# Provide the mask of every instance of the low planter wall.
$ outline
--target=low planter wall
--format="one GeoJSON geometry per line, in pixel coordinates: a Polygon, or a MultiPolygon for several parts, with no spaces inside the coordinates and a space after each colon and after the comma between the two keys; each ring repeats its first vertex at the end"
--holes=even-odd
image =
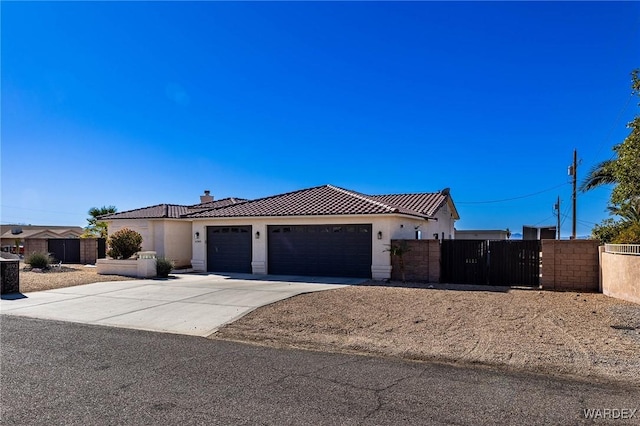
{"type": "Polygon", "coordinates": [[[156,277],[156,257],[155,252],[140,252],[137,259],[126,259],[122,260],[112,259],[98,259],[96,262],[97,273],[103,275],[118,275],[142,278],[156,277]]]}
{"type": "Polygon", "coordinates": [[[602,291],[605,295],[640,304],[640,255],[626,254],[618,254],[603,252],[601,254],[602,280],[602,291]]]}

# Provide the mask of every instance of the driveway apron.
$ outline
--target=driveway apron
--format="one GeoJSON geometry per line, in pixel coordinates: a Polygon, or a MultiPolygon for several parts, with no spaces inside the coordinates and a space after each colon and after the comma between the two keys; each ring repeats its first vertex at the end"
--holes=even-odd
{"type": "Polygon", "coordinates": [[[361,279],[353,279],[233,274],[187,274],[174,276],[166,280],[138,280],[97,283],[24,294],[4,295],[0,301],[0,314],[73,322],[199,336],[207,336],[215,332],[222,326],[238,319],[259,307],[300,294],[340,288],[365,281],[361,279]]]}

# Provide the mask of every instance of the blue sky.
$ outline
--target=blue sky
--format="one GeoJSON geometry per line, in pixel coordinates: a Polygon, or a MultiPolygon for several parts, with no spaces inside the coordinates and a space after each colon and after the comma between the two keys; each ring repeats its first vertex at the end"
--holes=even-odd
{"type": "MultiPolygon", "coordinates": [[[[577,170],[581,179],[592,165],[611,156],[611,147],[627,135],[626,123],[638,113],[637,100],[630,96],[630,71],[639,66],[640,3],[636,2],[195,2],[191,3],[151,2],[2,2],[1,7],[1,167],[1,222],[8,223],[85,226],[89,207],[114,204],[120,211],[161,203],[194,204],[205,188],[218,198],[230,196],[256,198],[328,183],[369,194],[433,192],[449,186],[461,216],[457,229],[509,229],[518,233],[524,225],[554,225],[553,204],[561,196],[564,236],[571,232],[571,187],[567,170],[575,147],[582,162],[577,170]]],[[[605,219],[609,188],[578,197],[578,235],[588,235],[593,224],[605,219]]]]}

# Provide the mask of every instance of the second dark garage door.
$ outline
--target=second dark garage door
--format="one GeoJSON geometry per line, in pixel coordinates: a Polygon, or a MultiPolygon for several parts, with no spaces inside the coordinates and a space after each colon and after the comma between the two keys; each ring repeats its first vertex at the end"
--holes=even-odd
{"type": "Polygon", "coordinates": [[[212,272],[228,272],[251,273],[252,249],[251,226],[211,226],[207,228],[207,271],[212,272]]]}
{"type": "Polygon", "coordinates": [[[372,224],[363,224],[353,225],[308,225],[268,226],[268,270],[270,274],[317,276],[356,277],[371,277],[372,251],[372,224]]]}

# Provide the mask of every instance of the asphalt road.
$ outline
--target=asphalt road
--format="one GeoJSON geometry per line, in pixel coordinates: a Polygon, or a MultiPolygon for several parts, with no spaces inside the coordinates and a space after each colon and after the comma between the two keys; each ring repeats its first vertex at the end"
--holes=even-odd
{"type": "MultiPolygon", "coordinates": [[[[584,416],[584,409],[632,410],[640,407],[640,389],[611,384],[592,384],[564,379],[425,363],[415,363],[360,356],[267,348],[193,337],[2,315],[0,332],[1,424],[98,424],[102,425],[151,424],[155,425],[222,424],[457,424],[573,424],[590,423],[584,416]]],[[[617,420],[615,424],[640,424],[640,411],[633,418],[617,420]]],[[[631,411],[610,411],[609,415],[628,415],[631,411]]]]}

